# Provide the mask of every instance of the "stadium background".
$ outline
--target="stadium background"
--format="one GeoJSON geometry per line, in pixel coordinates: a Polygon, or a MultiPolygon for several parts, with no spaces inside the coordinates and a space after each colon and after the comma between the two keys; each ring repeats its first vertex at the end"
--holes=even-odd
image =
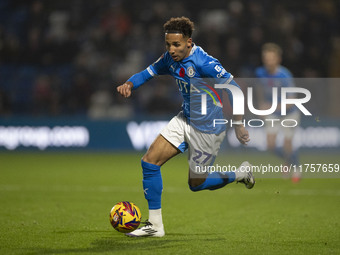
{"type": "MultiPolygon", "coordinates": [[[[38,141],[16,141],[18,136],[25,136],[35,140],[49,135],[62,136],[67,140],[72,134],[52,128],[73,126],[86,128],[85,132],[79,134],[78,146],[62,141],[40,146],[45,149],[49,147],[103,149],[146,149],[148,142],[145,146],[133,144],[144,142],[138,140],[134,142],[128,132],[129,122],[131,130],[139,126],[146,139],[165,123],[157,120],[167,120],[179,111],[181,102],[176,84],[168,76],[154,79],[133,94],[132,99],[124,99],[116,93],[115,88],[136,72],[140,71],[159,57],[164,51],[162,25],[169,17],[187,15],[197,24],[193,37],[195,42],[221,61],[223,66],[236,77],[253,77],[253,70],[261,64],[260,51],[262,43],[270,41],[280,44],[284,50],[283,64],[291,70],[295,77],[306,78],[321,78],[340,77],[340,67],[339,2],[334,0],[318,1],[290,1],[280,2],[264,0],[256,1],[209,1],[209,6],[203,1],[143,1],[52,1],[17,1],[1,0],[0,5],[0,117],[0,149],[37,148],[38,141]],[[49,127],[41,134],[37,127],[49,127]],[[142,125],[140,123],[148,120],[153,120],[142,125]]],[[[336,98],[340,93],[340,87],[335,83],[328,86],[312,86],[311,90],[313,97],[308,106],[314,116],[322,119],[321,126],[338,125],[340,102],[336,98]]]]}
{"type": "MultiPolygon", "coordinates": [[[[147,217],[147,205],[142,190],[140,158],[158,131],[180,108],[181,100],[177,86],[171,77],[160,77],[152,80],[134,93],[131,99],[123,99],[114,90],[132,74],[141,70],[158,58],[164,51],[162,25],[171,16],[188,15],[195,23],[194,41],[220,60],[223,66],[237,77],[251,78],[255,67],[260,64],[260,49],[263,42],[272,41],[280,44],[284,50],[283,63],[300,79],[309,79],[312,98],[307,107],[314,116],[302,120],[302,128],[294,141],[302,141],[301,163],[316,164],[339,164],[340,138],[340,85],[340,2],[336,0],[287,0],[283,1],[263,0],[202,1],[74,0],[0,0],[0,254],[7,254],[270,254],[340,254],[339,235],[339,172],[330,175],[304,174],[301,183],[293,183],[279,175],[262,178],[258,174],[255,188],[249,191],[241,185],[233,184],[216,191],[191,192],[187,185],[187,154],[177,156],[162,167],[163,186],[162,205],[166,236],[161,239],[129,239],[112,229],[108,219],[109,211],[117,201],[133,201],[141,208],[143,220],[147,217]]],[[[247,148],[236,145],[231,131],[223,147],[221,164],[239,165],[245,159],[256,165],[264,164],[281,165],[281,160],[264,151],[264,132],[251,133],[251,141],[247,148]]]]}

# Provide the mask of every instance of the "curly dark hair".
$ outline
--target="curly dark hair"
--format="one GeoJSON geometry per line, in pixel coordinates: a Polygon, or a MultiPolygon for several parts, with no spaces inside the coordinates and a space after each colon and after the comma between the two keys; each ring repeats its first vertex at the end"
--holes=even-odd
{"type": "Polygon", "coordinates": [[[190,38],[194,29],[194,23],[188,18],[183,16],[181,17],[174,17],[167,21],[163,26],[164,32],[167,33],[182,33],[184,37],[188,37],[190,38]]]}

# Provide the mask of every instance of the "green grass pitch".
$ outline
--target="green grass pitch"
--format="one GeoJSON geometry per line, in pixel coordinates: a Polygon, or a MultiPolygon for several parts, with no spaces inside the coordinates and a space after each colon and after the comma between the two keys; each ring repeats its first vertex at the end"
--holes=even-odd
{"type": "MultiPolygon", "coordinates": [[[[164,238],[129,238],[114,230],[109,223],[109,211],[116,202],[127,200],[136,203],[142,211],[143,219],[147,218],[147,204],[142,191],[142,174],[140,166],[141,154],[91,153],[0,153],[0,254],[190,254],[340,254],[340,178],[307,178],[296,184],[281,178],[259,178],[253,190],[248,190],[241,184],[231,184],[219,190],[213,191],[190,192],[187,183],[187,168],[186,155],[176,157],[162,167],[164,187],[162,204],[166,235],[164,238]]],[[[264,153],[250,154],[244,152],[228,156],[231,164],[239,165],[246,157],[251,163],[276,162],[274,158],[264,153]]],[[[315,154],[311,155],[303,154],[301,158],[302,162],[320,162],[339,163],[339,155],[315,154]]]]}

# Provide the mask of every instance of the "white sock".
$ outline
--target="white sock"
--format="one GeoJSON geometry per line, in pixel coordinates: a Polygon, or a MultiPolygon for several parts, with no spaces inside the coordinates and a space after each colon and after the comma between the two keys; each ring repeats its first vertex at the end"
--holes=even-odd
{"type": "Polygon", "coordinates": [[[157,209],[155,210],[149,209],[149,221],[156,227],[161,227],[163,224],[162,220],[162,216],[161,209],[157,209]]]}
{"type": "Polygon", "coordinates": [[[235,180],[238,181],[242,180],[245,176],[246,175],[246,171],[241,171],[239,167],[235,172],[235,180]]]}

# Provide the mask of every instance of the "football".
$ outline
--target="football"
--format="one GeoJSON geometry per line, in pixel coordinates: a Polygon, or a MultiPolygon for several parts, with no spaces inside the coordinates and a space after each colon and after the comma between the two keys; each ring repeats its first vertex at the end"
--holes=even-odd
{"type": "Polygon", "coordinates": [[[118,231],[123,233],[127,233],[131,232],[136,229],[137,229],[140,224],[141,220],[141,213],[139,208],[133,203],[125,201],[117,203],[111,210],[110,213],[110,222],[114,229],[118,231]]]}

